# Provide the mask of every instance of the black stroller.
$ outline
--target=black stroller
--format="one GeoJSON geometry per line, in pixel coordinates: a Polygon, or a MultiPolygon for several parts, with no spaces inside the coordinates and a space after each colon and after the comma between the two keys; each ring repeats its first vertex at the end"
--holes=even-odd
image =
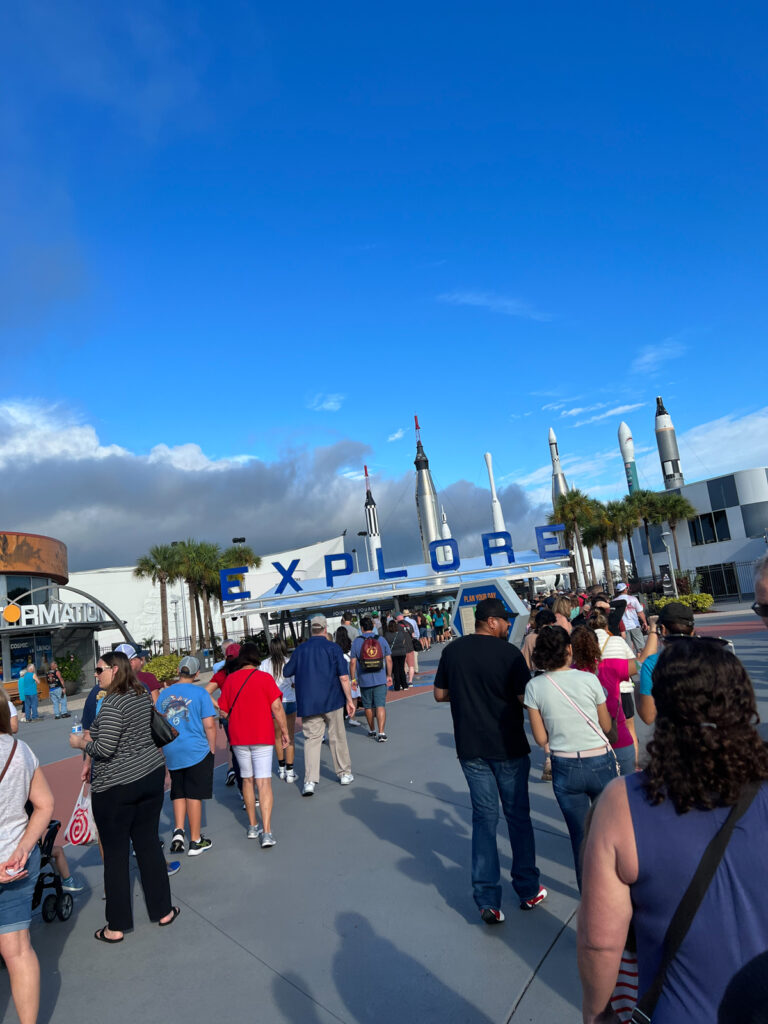
{"type": "Polygon", "coordinates": [[[72,914],[74,902],[71,894],[63,891],[61,878],[53,867],[53,847],[62,822],[52,819],[45,834],[39,842],[41,854],[40,872],[37,879],[32,902],[33,911],[42,903],[41,913],[43,920],[47,923],[53,922],[57,917],[62,921],[68,920],[72,914]],[[44,890],[49,888],[54,890],[43,898],[44,890]]]}

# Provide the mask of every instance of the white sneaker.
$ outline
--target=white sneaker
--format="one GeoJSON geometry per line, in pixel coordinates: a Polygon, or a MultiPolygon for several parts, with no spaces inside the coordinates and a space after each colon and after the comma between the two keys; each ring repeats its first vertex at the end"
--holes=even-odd
{"type": "Polygon", "coordinates": [[[285,766],[278,766],[278,776],[280,780],[285,780],[286,776],[286,770],[285,766]]]}
{"type": "Polygon", "coordinates": [[[295,782],[297,777],[296,773],[294,769],[287,769],[284,778],[286,782],[291,783],[295,782]]]}
{"type": "Polygon", "coordinates": [[[314,795],[316,783],[312,782],[306,782],[303,787],[302,795],[306,797],[314,795]]]}
{"type": "Polygon", "coordinates": [[[350,773],[343,773],[340,777],[340,785],[345,786],[351,784],[354,780],[354,776],[350,773]]]}
{"type": "Polygon", "coordinates": [[[247,830],[247,839],[259,839],[263,831],[262,825],[258,825],[249,826],[247,830]]]}

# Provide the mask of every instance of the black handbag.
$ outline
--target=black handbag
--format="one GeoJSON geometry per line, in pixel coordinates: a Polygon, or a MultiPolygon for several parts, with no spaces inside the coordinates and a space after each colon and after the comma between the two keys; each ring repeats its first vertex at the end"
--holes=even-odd
{"type": "Polygon", "coordinates": [[[150,727],[153,740],[158,749],[170,743],[178,737],[179,733],[177,729],[169,722],[165,716],[160,713],[152,702],[151,707],[151,712],[150,727]]]}

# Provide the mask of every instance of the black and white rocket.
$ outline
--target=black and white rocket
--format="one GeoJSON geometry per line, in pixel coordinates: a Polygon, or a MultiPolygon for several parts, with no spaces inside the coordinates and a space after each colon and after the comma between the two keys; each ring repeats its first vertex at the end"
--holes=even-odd
{"type": "Polygon", "coordinates": [[[655,419],[655,431],[665,489],[674,489],[684,486],[684,481],[675,431],[671,418],[664,406],[662,398],[658,395],[655,419]]]}
{"type": "Polygon", "coordinates": [[[429,468],[429,463],[424,451],[420,435],[419,417],[415,415],[416,445],[416,456],[414,463],[417,472],[415,498],[424,560],[425,564],[430,562],[429,545],[434,541],[441,539],[440,521],[438,515],[436,491],[434,486],[429,468]]]}
{"type": "Polygon", "coordinates": [[[488,473],[491,493],[491,506],[493,529],[496,532],[506,531],[503,513],[499,499],[497,495],[493,473],[491,453],[486,452],[484,457],[488,473]]]}
{"type": "Polygon", "coordinates": [[[560,463],[557,439],[554,431],[551,427],[549,430],[549,445],[552,464],[552,499],[553,509],[556,504],[558,498],[568,493],[568,485],[560,463]]]}
{"type": "Polygon", "coordinates": [[[370,570],[375,570],[377,566],[377,557],[376,553],[381,547],[377,507],[372,495],[367,467],[367,464],[364,468],[366,489],[366,496],[364,509],[367,529],[366,543],[368,556],[368,565],[370,570]]]}

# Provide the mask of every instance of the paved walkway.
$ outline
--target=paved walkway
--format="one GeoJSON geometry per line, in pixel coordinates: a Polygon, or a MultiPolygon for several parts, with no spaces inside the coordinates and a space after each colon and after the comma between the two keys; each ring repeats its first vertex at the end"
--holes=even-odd
{"type": "MultiPolygon", "coordinates": [[[[374,744],[363,729],[348,731],[355,781],[348,789],[338,786],[324,746],[322,778],[314,798],[302,799],[299,787],[275,781],[274,829],[279,845],[267,852],[245,838],[245,816],[235,789],[224,787],[224,766],[217,768],[214,799],[207,804],[204,828],[215,844],[205,856],[183,860],[182,869],[172,880],[173,898],[183,912],[172,928],[160,930],[147,921],[139,885],[135,892],[135,929],[118,948],[98,945],[91,936],[104,922],[98,849],[67,849],[76,874],[88,884],[69,923],[33,921],[32,937],[42,963],[42,1022],[109,1020],[111,1024],[227,1019],[310,1024],[397,1021],[469,1024],[577,1024],[580,1019],[574,931],[577,894],[568,838],[550,786],[539,781],[542,756],[536,750],[530,788],[539,864],[551,897],[533,913],[519,912],[509,882],[509,843],[500,826],[499,842],[505,881],[505,925],[493,929],[481,924],[472,900],[469,876],[471,813],[466,786],[455,756],[449,706],[433,703],[430,676],[438,655],[423,658],[423,684],[389,705],[388,744],[374,744]]],[[[67,756],[67,722],[48,721],[22,728],[57,788],[78,764],[67,756]]],[[[768,633],[736,642],[764,697],[768,697],[764,670],[768,633]]],[[[5,974],[0,977],[0,1020],[16,1022],[5,974]]],[[[170,805],[166,802],[162,833],[170,835],[170,805]]]]}

